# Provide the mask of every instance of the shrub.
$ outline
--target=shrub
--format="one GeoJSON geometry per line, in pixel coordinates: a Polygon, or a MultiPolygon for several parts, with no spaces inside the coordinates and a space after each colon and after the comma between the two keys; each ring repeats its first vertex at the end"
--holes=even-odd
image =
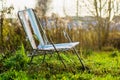
{"type": "Polygon", "coordinates": [[[116,50],[112,52],[110,56],[111,57],[115,57],[119,56],[119,52],[120,51],[116,50]]]}
{"type": "Polygon", "coordinates": [[[22,79],[26,80],[29,80],[27,74],[23,71],[19,71],[12,70],[8,71],[2,74],[0,74],[0,80],[24,80],[22,79]]]}
{"type": "Polygon", "coordinates": [[[101,50],[104,51],[114,51],[114,47],[112,46],[105,46],[104,48],[103,46],[101,50]]]}
{"type": "Polygon", "coordinates": [[[91,49],[87,49],[83,51],[84,56],[87,56],[85,57],[89,56],[93,54],[93,50],[91,49]]]}
{"type": "Polygon", "coordinates": [[[3,64],[5,68],[10,69],[12,68],[16,70],[20,70],[26,68],[27,66],[28,58],[26,54],[25,53],[23,45],[22,45],[20,50],[17,51],[16,54],[6,59],[3,63],[3,64]]]}
{"type": "Polygon", "coordinates": [[[18,48],[21,44],[21,43],[25,41],[24,34],[22,28],[19,27],[21,26],[17,25],[19,24],[15,22],[11,22],[13,21],[9,19],[4,19],[3,24],[3,26],[2,37],[0,37],[1,41],[0,39],[0,46],[1,44],[0,49],[1,51],[5,51],[6,53],[6,50],[13,51],[15,51],[17,48],[18,50],[18,48]]]}

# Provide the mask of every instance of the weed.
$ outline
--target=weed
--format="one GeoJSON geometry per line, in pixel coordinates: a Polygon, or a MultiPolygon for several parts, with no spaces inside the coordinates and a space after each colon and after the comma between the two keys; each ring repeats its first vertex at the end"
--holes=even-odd
{"type": "Polygon", "coordinates": [[[41,63],[42,56],[39,56],[35,57],[33,61],[36,64],[33,64],[28,67],[28,60],[29,60],[25,53],[24,47],[22,44],[22,46],[17,52],[16,50],[16,54],[10,57],[6,58],[5,59],[3,62],[3,67],[0,69],[4,69],[0,75],[0,80],[9,80],[7,79],[15,80],[13,79],[19,80],[23,80],[21,79],[28,80],[62,80],[60,79],[65,80],[101,80],[119,80],[120,78],[119,76],[120,72],[119,68],[120,70],[119,64],[120,66],[119,57],[120,59],[119,51],[116,50],[111,53],[112,52],[94,52],[90,50],[89,49],[86,55],[88,56],[85,59],[85,65],[89,67],[90,71],[87,70],[83,71],[82,72],[81,66],[75,54],[67,53],[69,54],[61,54],[63,60],[67,66],[67,68],[64,68],[64,67],[61,63],[59,59],[57,59],[57,54],[53,55],[49,60],[49,56],[46,56],[46,58],[45,63],[41,63]],[[87,55],[88,54],[90,55],[87,55]],[[71,61],[72,60],[74,61],[71,61]]]}

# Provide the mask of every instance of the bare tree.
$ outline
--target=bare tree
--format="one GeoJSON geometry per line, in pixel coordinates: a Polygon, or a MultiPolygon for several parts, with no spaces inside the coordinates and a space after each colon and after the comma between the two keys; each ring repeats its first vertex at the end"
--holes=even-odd
{"type": "Polygon", "coordinates": [[[48,10],[49,6],[49,2],[50,4],[51,0],[37,0],[36,10],[37,10],[40,16],[44,16],[45,15],[47,10],[48,10]]]}
{"type": "Polygon", "coordinates": [[[78,19],[79,13],[79,0],[77,0],[76,3],[76,15],[78,19]]]}
{"type": "MultiPolygon", "coordinates": [[[[3,11],[1,9],[1,13],[0,11],[1,15],[0,18],[1,16],[0,23],[1,23],[0,26],[0,36],[1,44],[3,42],[2,37],[3,39],[2,31],[3,31],[2,27],[3,29],[3,11]]],[[[1,7],[3,10],[3,1],[1,0],[1,7]]]]}
{"type": "Polygon", "coordinates": [[[95,28],[96,31],[98,36],[98,47],[100,50],[103,44],[104,46],[104,44],[108,38],[109,34],[110,24],[115,14],[116,15],[118,12],[118,7],[119,9],[118,4],[118,2],[120,2],[119,0],[91,0],[93,1],[89,0],[88,0],[89,4],[93,6],[89,8],[88,6],[88,9],[91,13],[92,11],[92,13],[95,17],[97,22],[98,22],[95,28]]]}

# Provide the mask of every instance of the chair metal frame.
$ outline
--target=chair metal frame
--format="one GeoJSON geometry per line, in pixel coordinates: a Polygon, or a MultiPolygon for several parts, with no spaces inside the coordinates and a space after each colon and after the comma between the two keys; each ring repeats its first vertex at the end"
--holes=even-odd
{"type": "Polygon", "coordinates": [[[79,44],[79,42],[73,42],[67,33],[64,30],[64,35],[69,41],[68,43],[64,43],[54,44],[50,36],[48,37],[50,41],[48,41],[47,36],[45,34],[43,27],[42,27],[40,22],[35,13],[33,9],[29,8],[29,9],[18,11],[18,16],[21,23],[25,31],[33,50],[32,51],[31,53],[33,53],[29,56],[31,56],[30,64],[31,63],[35,55],[39,54],[37,53],[44,54],[43,61],[44,62],[46,54],[50,52],[51,53],[57,52],[55,53],[57,53],[59,58],[65,67],[66,67],[66,66],[59,53],[60,52],[64,51],[73,50],[73,51],[77,56],[84,70],[85,68],[85,67],[76,49],[75,50],[75,46],[79,44]],[[37,45],[36,44],[34,36],[35,35],[40,43],[41,44],[37,45]]]}

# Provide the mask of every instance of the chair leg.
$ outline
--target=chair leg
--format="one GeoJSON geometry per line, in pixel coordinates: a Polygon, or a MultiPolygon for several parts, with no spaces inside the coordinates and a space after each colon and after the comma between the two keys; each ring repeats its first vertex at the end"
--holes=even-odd
{"type": "Polygon", "coordinates": [[[82,61],[76,49],[74,47],[73,50],[75,54],[76,54],[82,66],[83,70],[87,69],[85,67],[85,66],[82,61]]]}
{"type": "Polygon", "coordinates": [[[49,38],[51,43],[54,48],[56,53],[57,53],[59,58],[66,69],[66,66],[60,55],[58,50],[56,48],[51,38],[50,39],[50,35],[48,38],[49,38]]]}
{"type": "MultiPolygon", "coordinates": [[[[82,61],[76,49],[74,47],[73,50],[75,54],[76,54],[84,70],[85,70],[85,66],[82,61]]],[[[69,35],[68,36],[68,32],[67,34],[65,30],[64,33],[64,34],[67,39],[71,42],[73,42],[69,35]]]]}
{"type": "Polygon", "coordinates": [[[45,52],[42,63],[44,63],[46,55],[46,52],[45,52]]]}
{"type": "Polygon", "coordinates": [[[32,53],[31,59],[30,60],[30,64],[31,64],[34,57],[34,55],[36,52],[36,51],[35,49],[32,53]]]}
{"type": "Polygon", "coordinates": [[[58,57],[66,69],[66,66],[63,60],[62,59],[62,58],[57,50],[56,52],[58,55],[58,57]]]}
{"type": "MultiPolygon", "coordinates": [[[[72,62],[75,67],[75,63],[71,58],[70,60],[69,58],[70,62],[72,62]]],[[[65,52],[64,50],[65,56],[67,54],[66,50],[65,52]]]]}
{"type": "Polygon", "coordinates": [[[50,53],[48,57],[49,57],[49,61],[51,59],[53,55],[52,56],[53,53],[54,52],[50,53]]]}
{"type": "Polygon", "coordinates": [[[33,54],[30,60],[30,64],[31,64],[34,57],[34,56],[33,54]]]}

